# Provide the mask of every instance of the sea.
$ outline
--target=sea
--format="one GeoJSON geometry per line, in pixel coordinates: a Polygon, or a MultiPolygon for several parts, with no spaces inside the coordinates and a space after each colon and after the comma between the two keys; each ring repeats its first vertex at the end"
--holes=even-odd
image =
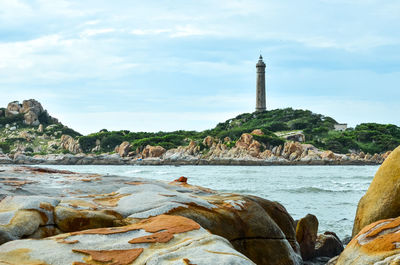
{"type": "Polygon", "coordinates": [[[342,239],[351,235],[354,218],[359,199],[365,194],[379,166],[143,166],[137,165],[133,166],[125,165],[114,166],[108,165],[58,165],[56,166],[45,166],[50,168],[61,169],[84,173],[94,173],[146,178],[167,181],[171,181],[181,176],[188,177],[188,184],[198,185],[220,191],[225,192],[255,195],[270,200],[280,202],[287,210],[295,220],[301,218],[310,213],[316,215],[319,221],[319,232],[333,231],[342,239]]]}

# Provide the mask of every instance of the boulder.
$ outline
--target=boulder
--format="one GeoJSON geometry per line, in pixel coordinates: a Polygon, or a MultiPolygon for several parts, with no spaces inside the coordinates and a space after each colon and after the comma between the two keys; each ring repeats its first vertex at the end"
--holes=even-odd
{"type": "Polygon", "coordinates": [[[160,215],[143,220],[135,224],[114,228],[103,228],[64,234],[40,240],[20,240],[0,246],[0,264],[53,264],[68,265],[73,264],[77,265],[84,264],[112,264],[117,265],[140,264],[196,264],[201,265],[215,264],[216,260],[219,264],[256,265],[242,254],[233,249],[232,245],[224,238],[211,234],[197,223],[184,217],[176,216],[160,215]]]}
{"type": "Polygon", "coordinates": [[[337,235],[335,233],[331,232],[326,232],[323,234],[318,235],[316,242],[315,247],[316,256],[323,257],[329,257],[331,258],[339,255],[343,250],[343,245],[341,241],[337,235]]]}
{"type": "Polygon", "coordinates": [[[296,154],[294,157],[296,158],[302,154],[303,150],[303,149],[302,145],[298,142],[285,142],[283,149],[282,156],[286,158],[289,158],[291,154],[296,153],[296,154]]]}
{"type": "Polygon", "coordinates": [[[237,141],[235,146],[239,148],[247,149],[249,147],[253,140],[253,136],[251,134],[245,133],[241,135],[241,136],[237,141]]]}
{"type": "Polygon", "coordinates": [[[80,147],[79,142],[69,135],[62,135],[61,138],[60,146],[65,149],[74,154],[81,153],[82,151],[80,147]]]}
{"type": "Polygon", "coordinates": [[[379,168],[366,193],[359,201],[353,228],[353,236],[357,234],[362,228],[378,220],[392,218],[400,216],[400,147],[397,147],[387,158],[379,168]]]}
{"type": "Polygon", "coordinates": [[[37,131],[40,133],[43,133],[44,131],[44,129],[43,124],[40,124],[37,131]]]}
{"type": "Polygon", "coordinates": [[[350,242],[346,247],[337,260],[336,265],[363,265],[368,264],[391,265],[399,264],[400,258],[400,250],[399,246],[400,238],[400,217],[393,219],[386,219],[375,222],[364,227],[350,242]]]}
{"type": "Polygon", "coordinates": [[[42,113],[44,110],[41,104],[41,103],[34,99],[30,99],[28,100],[24,100],[22,104],[21,112],[23,113],[27,113],[27,112],[31,111],[38,115],[42,113]]]}
{"type": "Polygon", "coordinates": [[[125,141],[123,142],[116,148],[116,152],[122,157],[126,157],[129,153],[131,146],[129,142],[125,141]]]}
{"type": "Polygon", "coordinates": [[[7,111],[13,113],[13,114],[16,113],[16,114],[20,113],[20,112],[22,105],[17,101],[12,101],[14,102],[10,102],[7,107],[7,111]]]}
{"type": "Polygon", "coordinates": [[[215,140],[212,136],[208,136],[203,139],[203,144],[208,147],[210,148],[213,144],[214,144],[215,140]]]}
{"type": "Polygon", "coordinates": [[[142,157],[145,158],[161,157],[166,151],[166,149],[160,146],[155,146],[147,145],[143,151],[142,152],[142,157]]]}
{"type": "Polygon", "coordinates": [[[301,255],[304,260],[310,260],[315,257],[315,247],[317,238],[318,226],[318,220],[316,216],[311,214],[307,214],[306,216],[302,218],[297,222],[296,233],[296,239],[300,246],[301,255]]]}
{"type": "Polygon", "coordinates": [[[328,150],[326,151],[325,151],[321,154],[321,158],[324,160],[333,160],[335,159],[335,155],[332,151],[328,150]]]}

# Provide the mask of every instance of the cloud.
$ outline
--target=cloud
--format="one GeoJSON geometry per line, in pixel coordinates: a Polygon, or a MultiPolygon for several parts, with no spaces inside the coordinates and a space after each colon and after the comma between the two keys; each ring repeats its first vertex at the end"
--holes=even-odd
{"type": "Polygon", "coordinates": [[[111,32],[115,32],[118,30],[111,28],[103,28],[101,29],[87,29],[83,31],[80,35],[82,37],[89,37],[98,35],[102,34],[113,33],[111,32]]]}

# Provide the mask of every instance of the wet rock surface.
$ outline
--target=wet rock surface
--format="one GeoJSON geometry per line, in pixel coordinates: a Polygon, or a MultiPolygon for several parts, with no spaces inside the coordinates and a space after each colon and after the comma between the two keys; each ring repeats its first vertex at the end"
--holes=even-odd
{"type": "Polygon", "coordinates": [[[186,179],[181,178],[170,183],[146,179],[109,175],[87,174],[77,174],[73,172],[27,167],[2,166],[0,172],[0,189],[2,194],[0,204],[0,239],[3,244],[0,248],[0,261],[12,263],[12,257],[37,261],[33,264],[55,264],[51,260],[58,259],[70,262],[61,264],[95,264],[101,260],[108,264],[145,264],[139,260],[148,260],[146,264],[182,264],[182,260],[188,259],[189,264],[212,264],[211,259],[218,260],[218,264],[253,264],[250,260],[257,264],[301,264],[300,250],[295,238],[294,221],[281,204],[257,197],[218,192],[188,184],[186,179]],[[189,218],[171,230],[166,228],[138,233],[133,236],[131,231],[125,230],[133,226],[141,231],[138,225],[152,222],[153,218],[174,218],[189,218]],[[125,252],[124,256],[133,257],[138,256],[135,260],[118,260],[123,250],[133,250],[125,252]],[[117,234],[97,235],[105,229],[109,231],[125,231],[117,234]],[[170,247],[183,254],[167,255],[170,247]],[[129,240],[117,241],[124,233],[129,233],[129,240]],[[59,254],[42,256],[43,249],[59,254]],[[145,244],[155,244],[157,250],[150,254],[148,248],[155,249],[145,244]],[[194,245],[189,244],[194,232],[199,239],[193,239],[194,245]],[[38,240],[17,240],[23,238],[46,238],[38,240]],[[185,229],[182,233],[174,233],[180,229],[185,229]],[[197,254],[206,258],[199,260],[197,254]],[[113,245],[107,243],[108,240],[114,241],[113,245]],[[195,229],[185,230],[187,226],[195,229]],[[155,257],[162,258],[157,262],[155,257]]]}

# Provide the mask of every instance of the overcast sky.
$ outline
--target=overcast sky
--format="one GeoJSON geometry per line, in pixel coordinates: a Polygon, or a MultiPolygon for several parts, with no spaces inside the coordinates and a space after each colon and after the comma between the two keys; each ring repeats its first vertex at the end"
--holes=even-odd
{"type": "Polygon", "coordinates": [[[245,112],[253,112],[255,107],[255,65],[261,49],[267,68],[267,109],[289,107],[307,109],[329,116],[353,126],[362,122],[400,123],[400,0],[189,0],[141,1],[99,0],[71,1],[49,0],[0,0],[0,107],[11,101],[35,98],[54,116],[67,125],[83,133],[95,132],[101,129],[128,129],[134,131],[151,131],[185,129],[201,130],[213,127],[219,122],[245,112]]]}

